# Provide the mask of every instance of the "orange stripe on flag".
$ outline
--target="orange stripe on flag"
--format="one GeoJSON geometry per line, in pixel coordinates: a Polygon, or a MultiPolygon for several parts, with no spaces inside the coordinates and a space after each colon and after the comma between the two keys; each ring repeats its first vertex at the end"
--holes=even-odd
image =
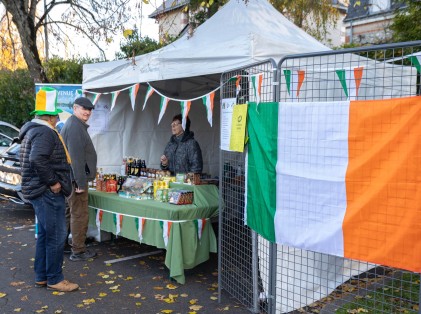
{"type": "Polygon", "coordinates": [[[409,270],[416,272],[421,272],[421,108],[421,97],[409,97],[400,99],[364,101],[353,101],[350,106],[349,121],[349,162],[346,175],[347,208],[343,224],[344,244],[344,256],[346,257],[409,270]]]}
{"type": "Polygon", "coordinates": [[[354,96],[358,96],[358,93],[362,78],[363,74],[364,67],[358,67],[358,68],[354,68],[354,75],[356,90],[356,95],[354,96]]]}

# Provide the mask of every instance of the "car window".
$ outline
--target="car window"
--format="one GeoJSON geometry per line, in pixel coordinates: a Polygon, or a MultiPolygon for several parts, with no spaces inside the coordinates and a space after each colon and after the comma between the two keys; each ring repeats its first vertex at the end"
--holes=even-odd
{"type": "Polygon", "coordinates": [[[6,147],[10,146],[11,142],[12,142],[12,138],[9,138],[11,137],[5,135],[5,134],[0,133],[0,147],[6,147]]]}
{"type": "Polygon", "coordinates": [[[1,121],[0,122],[0,133],[11,138],[17,137],[19,134],[19,129],[8,123],[1,121]]]}

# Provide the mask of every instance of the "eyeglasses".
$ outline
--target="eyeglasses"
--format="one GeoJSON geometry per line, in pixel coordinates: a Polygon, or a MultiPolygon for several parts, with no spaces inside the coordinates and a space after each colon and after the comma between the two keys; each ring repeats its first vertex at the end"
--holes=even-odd
{"type": "Polygon", "coordinates": [[[90,108],[86,108],[82,106],[78,105],[75,104],[74,106],[75,108],[79,108],[85,111],[90,111],[90,112],[94,109],[90,108]]]}
{"type": "Polygon", "coordinates": [[[182,123],[174,122],[172,124],[171,122],[171,127],[174,127],[179,125],[182,123]]]}

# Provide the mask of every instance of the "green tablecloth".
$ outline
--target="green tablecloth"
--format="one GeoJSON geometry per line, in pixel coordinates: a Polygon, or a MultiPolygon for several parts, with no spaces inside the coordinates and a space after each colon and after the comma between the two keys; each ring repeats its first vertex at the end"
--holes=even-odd
{"type": "Polygon", "coordinates": [[[170,276],[180,283],[185,284],[184,269],[189,269],[209,259],[209,252],[217,253],[217,245],[215,233],[210,222],[210,218],[217,216],[219,203],[218,189],[213,185],[201,185],[195,186],[176,184],[171,184],[171,187],[194,190],[194,203],[190,205],[175,205],[149,200],[136,200],[119,197],[118,194],[93,191],[89,191],[89,223],[94,226],[100,225],[100,229],[115,234],[120,228],[119,236],[150,245],[166,249],[165,265],[169,268],[170,276]],[[169,230],[169,234],[164,231],[169,230]]]}

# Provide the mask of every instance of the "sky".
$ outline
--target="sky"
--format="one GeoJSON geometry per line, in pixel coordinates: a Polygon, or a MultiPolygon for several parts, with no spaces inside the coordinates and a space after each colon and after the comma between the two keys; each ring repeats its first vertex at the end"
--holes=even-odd
{"type": "MultiPolygon", "coordinates": [[[[130,0],[131,12],[133,12],[133,18],[122,26],[126,29],[132,29],[135,24],[140,31],[142,37],[147,36],[155,40],[158,40],[158,25],[155,20],[148,17],[158,6],[162,4],[162,0],[150,0],[148,4],[143,3],[142,0],[130,0]],[[135,9],[136,2],[141,4],[141,10],[135,9]]],[[[81,34],[74,35],[78,37],[77,43],[78,47],[73,47],[69,45],[67,49],[63,49],[62,45],[54,45],[54,42],[48,41],[50,42],[49,49],[49,56],[56,55],[64,58],[79,57],[99,58],[101,55],[97,47],[91,44],[89,40],[81,38],[81,34]],[[80,47],[84,47],[83,51],[81,51],[80,47]]],[[[115,53],[119,51],[120,43],[124,38],[122,33],[113,38],[113,41],[109,44],[104,43],[100,44],[101,48],[105,51],[107,60],[115,60],[115,53]]],[[[60,14],[57,11],[56,14],[60,14]]]]}

